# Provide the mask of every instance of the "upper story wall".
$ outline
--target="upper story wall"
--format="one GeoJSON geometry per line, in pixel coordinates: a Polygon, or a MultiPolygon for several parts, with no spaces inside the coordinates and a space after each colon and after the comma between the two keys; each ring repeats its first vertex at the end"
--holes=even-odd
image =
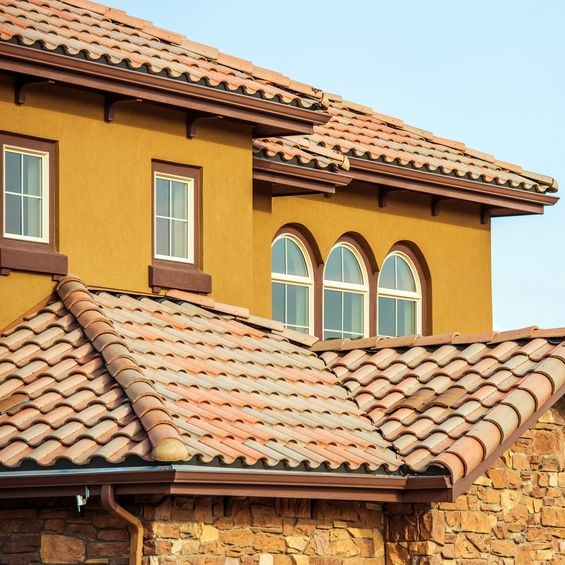
{"type": "MultiPolygon", "coordinates": [[[[387,255],[397,242],[409,242],[424,256],[430,275],[430,305],[431,319],[427,325],[427,332],[438,333],[451,331],[470,332],[488,331],[492,324],[490,223],[481,223],[480,205],[453,201],[441,201],[437,216],[432,216],[430,196],[405,192],[396,192],[389,195],[386,207],[379,208],[376,187],[352,183],[349,187],[338,190],[334,197],[326,198],[322,195],[270,198],[268,187],[264,184],[256,189],[254,201],[254,255],[256,299],[255,306],[258,313],[270,315],[271,302],[270,278],[271,260],[269,243],[282,227],[289,224],[305,226],[312,235],[322,259],[326,260],[332,247],[342,235],[354,232],[360,241],[365,240],[374,256],[377,270],[381,268],[387,255]]],[[[369,327],[369,334],[376,335],[376,327],[369,327]]]]}
{"type": "MultiPolygon", "coordinates": [[[[79,275],[88,285],[149,293],[148,268],[152,261],[152,159],[201,168],[202,180],[201,269],[212,276],[212,295],[219,301],[246,306],[259,315],[271,317],[271,242],[279,229],[288,224],[305,225],[312,234],[324,260],[340,235],[355,232],[369,244],[378,270],[395,242],[410,241],[424,256],[431,275],[430,318],[427,331],[438,333],[455,329],[465,332],[483,331],[491,328],[490,225],[481,223],[479,205],[442,201],[438,215],[432,218],[429,196],[400,192],[389,194],[387,207],[379,209],[375,187],[353,183],[330,198],[319,196],[271,198],[268,186],[257,183],[253,196],[251,130],[225,120],[200,122],[193,140],[186,137],[186,113],[143,104],[128,103],[117,105],[114,123],[104,122],[104,100],[101,95],[53,85],[39,85],[28,88],[25,105],[14,105],[14,79],[0,78],[0,110],[3,131],[57,142],[57,207],[56,237],[58,250],[69,257],[69,272],[79,275]]],[[[14,271],[0,278],[0,327],[6,325],[49,295],[54,286],[50,276],[14,271]]]]}
{"type": "MultiPolygon", "coordinates": [[[[149,105],[132,103],[118,104],[114,123],[104,122],[104,99],[101,95],[52,85],[36,85],[27,90],[26,103],[21,106],[14,105],[14,80],[0,76],[0,111],[2,131],[55,141],[57,146],[57,230],[58,250],[68,256],[69,271],[78,275],[89,285],[148,292],[148,267],[152,260],[152,160],[160,160],[197,167],[202,169],[202,270],[213,275],[213,294],[225,302],[252,304],[252,243],[251,134],[249,128],[224,121],[207,121],[199,123],[194,139],[186,138],[186,114],[149,105]]],[[[13,271],[10,275],[0,277],[0,327],[4,326],[49,295],[54,286],[50,276],[13,271]]]]}

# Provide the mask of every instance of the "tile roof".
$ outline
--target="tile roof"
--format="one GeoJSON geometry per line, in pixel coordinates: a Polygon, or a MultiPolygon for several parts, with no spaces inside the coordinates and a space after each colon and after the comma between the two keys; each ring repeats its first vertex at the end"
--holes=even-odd
{"type": "Polygon", "coordinates": [[[323,95],[321,91],[311,86],[294,81],[279,73],[256,66],[250,62],[222,53],[218,49],[194,42],[181,35],[154,26],[151,22],[130,16],[123,11],[85,0],[0,0],[0,41],[17,41],[24,45],[72,56],[86,56],[88,60],[111,65],[125,65],[132,70],[143,71],[210,87],[251,96],[257,96],[280,103],[311,109],[319,108],[323,95]]]}
{"type": "MultiPolygon", "coordinates": [[[[47,306],[22,321],[0,338],[0,464],[11,469],[27,462],[49,467],[61,460],[79,465],[94,464],[98,458],[116,464],[133,455],[147,461],[187,461],[214,464],[239,464],[312,469],[363,468],[367,470],[396,470],[402,464],[351,399],[322,361],[308,349],[288,339],[299,335],[283,329],[280,324],[251,316],[246,310],[215,303],[209,298],[176,291],[165,297],[149,297],[88,290],[79,280],[68,276],[58,285],[58,294],[47,306]]],[[[311,344],[312,338],[300,336],[311,344]]]]}
{"type": "Polygon", "coordinates": [[[443,175],[453,176],[479,182],[543,193],[557,191],[557,183],[553,178],[523,170],[520,166],[500,161],[489,155],[467,148],[464,143],[436,137],[433,133],[407,125],[402,120],[377,113],[370,108],[346,101],[335,95],[329,95],[329,112],[331,119],[325,125],[315,125],[313,134],[309,135],[255,139],[254,148],[256,156],[325,169],[349,168],[349,158],[356,158],[443,175]]]}
{"type": "Polygon", "coordinates": [[[366,473],[413,475],[447,472],[454,482],[472,477],[490,457],[496,457],[565,392],[565,328],[546,330],[534,328],[498,333],[321,341],[285,330],[280,323],[252,316],[247,310],[214,302],[211,298],[173,290],[166,296],[136,295],[87,289],[81,281],[69,275],[59,283],[57,293],[48,304],[0,335],[0,464],[5,470],[32,464],[46,469],[61,462],[94,467],[103,462],[117,465],[134,457],[148,462],[179,461],[214,467],[230,465],[309,470],[323,469],[360,470],[366,473]]]}
{"type": "Polygon", "coordinates": [[[432,466],[440,465],[449,469],[454,482],[470,475],[489,457],[500,455],[508,442],[512,442],[529,424],[529,420],[539,418],[546,408],[565,394],[565,328],[550,330],[527,328],[518,331],[469,335],[449,334],[425,337],[412,336],[392,339],[380,338],[318,342],[314,347],[389,444],[411,470],[421,472],[432,466]]]}

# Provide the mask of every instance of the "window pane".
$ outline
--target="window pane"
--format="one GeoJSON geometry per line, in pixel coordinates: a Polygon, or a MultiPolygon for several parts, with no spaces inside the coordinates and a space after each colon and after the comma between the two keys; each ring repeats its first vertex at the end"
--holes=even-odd
{"type": "Polygon", "coordinates": [[[362,271],[357,259],[352,251],[346,248],[342,248],[343,258],[343,282],[363,285],[363,278],[362,271]]]}
{"type": "Polygon", "coordinates": [[[5,207],[5,217],[6,221],[5,230],[6,234],[18,235],[22,235],[21,214],[21,205],[22,197],[10,194],[6,194],[5,207]]]}
{"type": "Polygon", "coordinates": [[[397,336],[411,335],[416,333],[416,301],[397,299],[397,336]]]}
{"type": "Polygon", "coordinates": [[[170,248],[169,243],[170,239],[169,237],[170,221],[165,219],[156,218],[156,254],[164,256],[170,256],[170,248]]]}
{"type": "Polygon", "coordinates": [[[343,330],[357,336],[363,336],[364,330],[363,295],[357,293],[343,292],[343,330]]]}
{"type": "Polygon", "coordinates": [[[338,339],[343,337],[343,333],[341,332],[334,331],[330,330],[324,330],[323,340],[324,339],[338,339]]]}
{"type": "Polygon", "coordinates": [[[172,256],[180,258],[188,258],[188,247],[187,243],[188,229],[188,223],[184,221],[171,220],[171,226],[172,230],[171,253],[172,256]]]}
{"type": "Polygon", "coordinates": [[[396,328],[395,299],[380,296],[378,299],[378,334],[386,336],[396,336],[396,328]]]}
{"type": "Polygon", "coordinates": [[[23,155],[9,151],[5,151],[5,171],[6,191],[18,193],[21,193],[22,188],[21,177],[21,161],[23,155]]]}
{"type": "Polygon", "coordinates": [[[41,206],[42,200],[38,198],[27,198],[23,197],[23,235],[34,237],[42,237],[42,229],[41,206]]]}
{"type": "Polygon", "coordinates": [[[285,323],[285,318],[284,314],[285,310],[285,285],[280,283],[272,282],[272,315],[273,319],[285,323]]]}
{"type": "Polygon", "coordinates": [[[41,177],[42,159],[39,157],[27,155],[23,155],[23,193],[36,196],[41,196],[41,177]]]}
{"type": "Polygon", "coordinates": [[[413,275],[411,270],[407,262],[401,257],[396,257],[396,263],[397,289],[405,291],[416,291],[416,287],[413,275]]]}
{"type": "Polygon", "coordinates": [[[187,200],[188,194],[188,184],[184,182],[172,181],[171,184],[171,216],[178,219],[188,220],[187,200]]]}
{"type": "Polygon", "coordinates": [[[156,184],[156,215],[161,216],[170,216],[170,212],[169,189],[170,181],[157,177],[155,182],[156,184]]]}
{"type": "Polygon", "coordinates": [[[287,310],[287,316],[286,323],[295,326],[308,326],[308,288],[304,286],[288,284],[286,287],[287,297],[286,295],[287,302],[286,306],[287,310]]]}
{"type": "Polygon", "coordinates": [[[286,251],[287,255],[286,257],[287,261],[286,265],[287,269],[286,274],[308,277],[308,271],[307,266],[302,252],[298,245],[293,240],[286,238],[286,251]]]}
{"type": "MultiPolygon", "coordinates": [[[[333,331],[342,332],[342,292],[325,289],[324,292],[324,332],[329,331],[333,331]]],[[[325,332],[323,336],[327,336],[325,332]]]]}
{"type": "Polygon", "coordinates": [[[343,247],[335,247],[331,252],[328,258],[325,269],[324,274],[324,279],[326,280],[342,282],[342,270],[341,266],[342,256],[343,247]]]}
{"type": "Polygon", "coordinates": [[[272,272],[283,274],[286,272],[285,265],[285,238],[281,238],[274,243],[272,247],[272,272]]]}
{"type": "Polygon", "coordinates": [[[386,260],[382,268],[380,273],[378,286],[383,288],[396,289],[395,268],[396,256],[389,256],[386,260]]]}

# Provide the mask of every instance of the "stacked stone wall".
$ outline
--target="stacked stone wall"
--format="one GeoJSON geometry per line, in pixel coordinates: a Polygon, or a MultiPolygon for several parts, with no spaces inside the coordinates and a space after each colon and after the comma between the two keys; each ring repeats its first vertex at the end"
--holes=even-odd
{"type": "Polygon", "coordinates": [[[533,428],[528,431],[482,476],[462,495],[454,502],[429,505],[406,505],[392,504],[385,506],[385,526],[387,565],[440,565],[565,565],[565,400],[562,399],[554,408],[546,413],[533,428]]]}

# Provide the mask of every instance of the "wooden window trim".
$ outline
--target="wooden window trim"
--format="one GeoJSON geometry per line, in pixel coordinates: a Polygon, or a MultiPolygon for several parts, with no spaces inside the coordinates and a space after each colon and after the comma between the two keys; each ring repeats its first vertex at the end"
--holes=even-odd
{"type": "Polygon", "coordinates": [[[0,274],[5,276],[10,274],[12,270],[26,271],[50,274],[54,276],[65,275],[68,271],[68,257],[56,251],[57,220],[57,146],[56,142],[29,137],[11,133],[0,132],[0,177],[1,181],[0,198],[0,274]],[[4,145],[18,147],[24,150],[38,151],[47,154],[48,174],[47,198],[49,226],[47,242],[41,242],[29,241],[4,237],[4,197],[5,193],[4,180],[4,145]]]}
{"type": "Polygon", "coordinates": [[[211,276],[201,271],[201,224],[202,206],[201,169],[193,166],[176,164],[157,160],[153,160],[151,170],[151,223],[152,227],[151,234],[151,250],[152,262],[149,268],[149,285],[157,292],[163,288],[184,290],[194,292],[207,294],[211,292],[212,285],[211,276]],[[189,263],[159,258],[155,258],[155,176],[159,173],[192,179],[194,183],[194,230],[193,234],[194,250],[194,263],[189,263]]]}

